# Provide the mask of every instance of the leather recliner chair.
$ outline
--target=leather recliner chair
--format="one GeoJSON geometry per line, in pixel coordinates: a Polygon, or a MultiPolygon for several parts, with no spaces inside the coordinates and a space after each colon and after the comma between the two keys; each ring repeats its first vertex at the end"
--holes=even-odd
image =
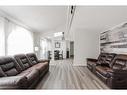
{"type": "Polygon", "coordinates": [[[26,56],[25,54],[18,54],[14,56],[14,57],[20,66],[21,66],[22,70],[22,72],[18,75],[22,76],[26,76],[28,81],[28,86],[29,88],[33,88],[37,83],[39,79],[39,71],[34,68],[33,70],[32,65],[29,60],[26,56]]]}
{"type": "Polygon", "coordinates": [[[101,77],[101,78],[106,84],[107,78],[105,77],[103,77],[103,75],[108,77],[108,75],[106,71],[105,73],[106,68],[107,70],[110,69],[110,66],[113,60],[116,55],[117,54],[112,53],[108,53],[103,63],[98,63],[95,68],[96,75],[99,77],[101,77]]]}
{"type": "Polygon", "coordinates": [[[16,60],[11,57],[0,57],[0,89],[20,89],[27,88],[28,84],[27,85],[27,80],[26,76],[18,76],[22,71],[21,66],[20,68],[19,64],[15,61],[16,60]]]}
{"type": "Polygon", "coordinates": [[[39,70],[40,79],[42,77],[43,77],[45,73],[49,71],[49,60],[38,60],[38,59],[34,53],[30,53],[26,54],[26,55],[32,65],[32,68],[37,68],[35,69],[39,70]]]}
{"type": "Polygon", "coordinates": [[[117,89],[118,88],[120,89],[127,88],[127,55],[119,54],[117,55],[116,56],[112,61],[110,65],[109,63],[109,67],[107,66],[96,66],[96,70],[97,76],[99,76],[100,79],[104,81],[105,85],[106,84],[111,88],[117,89]]]}
{"type": "Polygon", "coordinates": [[[87,58],[87,68],[91,71],[95,73],[95,68],[97,64],[103,64],[105,61],[108,53],[101,53],[98,58],[99,59],[87,58]]]}
{"type": "Polygon", "coordinates": [[[29,88],[33,88],[37,83],[40,78],[47,72],[48,72],[49,68],[49,61],[46,62],[46,60],[38,60],[35,54],[34,53],[30,53],[28,54],[24,55],[26,54],[19,54],[14,56],[17,61],[22,68],[23,72],[19,74],[21,75],[25,75],[27,77],[29,84],[29,88]],[[31,74],[31,76],[27,75],[28,72],[32,73],[31,74]]]}

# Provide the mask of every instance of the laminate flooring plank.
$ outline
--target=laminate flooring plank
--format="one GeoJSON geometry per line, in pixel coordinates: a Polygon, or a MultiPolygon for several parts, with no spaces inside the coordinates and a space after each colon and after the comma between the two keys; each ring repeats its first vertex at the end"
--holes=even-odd
{"type": "Polygon", "coordinates": [[[71,59],[67,59],[69,60],[64,60],[52,61],[50,62],[50,66],[49,71],[42,79],[37,86],[36,89],[50,89],[48,90],[55,89],[75,89],[73,90],[78,89],[110,89],[92,73],[86,68],[88,67],[82,66],[73,66],[73,60],[71,59]]]}

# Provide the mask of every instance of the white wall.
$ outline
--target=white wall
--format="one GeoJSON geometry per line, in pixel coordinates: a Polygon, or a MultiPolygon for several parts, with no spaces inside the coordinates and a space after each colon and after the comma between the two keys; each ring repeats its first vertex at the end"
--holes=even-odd
{"type": "Polygon", "coordinates": [[[127,15],[127,7],[123,6],[123,7],[118,6],[114,7],[110,6],[77,6],[75,12],[73,19],[73,20],[70,33],[71,35],[71,39],[74,40],[74,65],[78,65],[76,66],[82,65],[86,65],[86,58],[90,57],[91,58],[97,58],[99,54],[99,46],[100,48],[99,40],[99,36],[101,31],[104,31],[118,24],[126,21],[127,15]]]}
{"type": "Polygon", "coordinates": [[[99,53],[99,33],[98,31],[94,31],[83,29],[78,29],[75,31],[74,42],[74,66],[79,65],[77,66],[81,65],[85,65],[86,67],[86,58],[97,58],[97,57],[99,53]]]}

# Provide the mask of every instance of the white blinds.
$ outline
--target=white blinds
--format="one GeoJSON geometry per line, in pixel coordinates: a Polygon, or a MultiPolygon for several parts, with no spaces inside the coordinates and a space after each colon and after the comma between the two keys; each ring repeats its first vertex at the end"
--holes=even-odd
{"type": "Polygon", "coordinates": [[[5,54],[5,39],[4,26],[4,21],[0,16],[0,56],[4,56],[5,54]]]}
{"type": "Polygon", "coordinates": [[[7,43],[8,48],[7,49],[7,55],[12,55],[20,53],[24,53],[33,52],[33,34],[29,31],[15,24],[11,23],[9,23],[9,30],[10,32],[8,36],[7,43]]]}

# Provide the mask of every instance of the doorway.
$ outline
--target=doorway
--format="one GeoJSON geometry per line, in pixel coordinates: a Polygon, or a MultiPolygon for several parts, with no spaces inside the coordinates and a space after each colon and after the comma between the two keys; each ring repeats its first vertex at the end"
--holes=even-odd
{"type": "Polygon", "coordinates": [[[70,58],[74,58],[74,41],[71,41],[70,44],[70,58]]]}

